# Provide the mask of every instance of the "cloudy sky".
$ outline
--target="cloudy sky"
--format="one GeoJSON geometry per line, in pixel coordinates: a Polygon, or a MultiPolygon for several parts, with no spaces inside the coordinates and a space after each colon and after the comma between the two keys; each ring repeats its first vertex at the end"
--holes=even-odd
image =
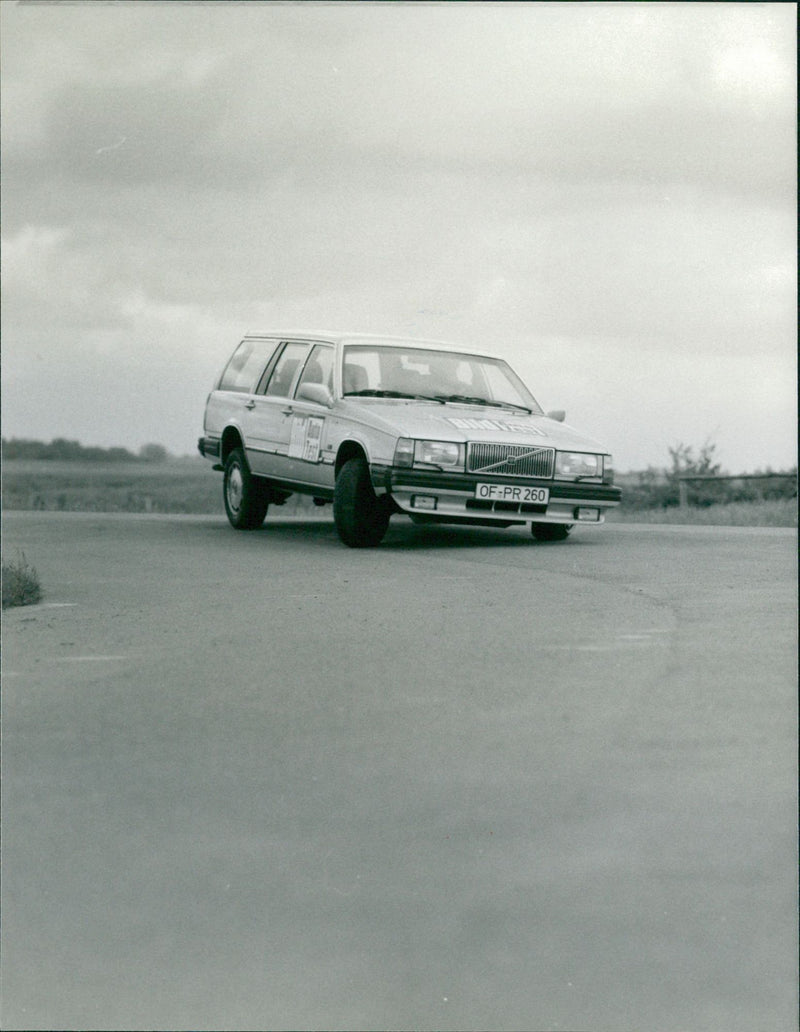
{"type": "Polygon", "coordinates": [[[2,137],[3,435],[131,447],[159,441],[178,454],[195,452],[206,393],[242,333],[258,329],[325,328],[433,337],[482,346],[511,360],[545,408],[565,407],[569,420],[608,444],[621,470],[667,465],[669,445],[714,442],[728,471],[787,468],[796,462],[795,5],[750,3],[301,3],[19,4],[3,0],[2,17],[2,137]]]}

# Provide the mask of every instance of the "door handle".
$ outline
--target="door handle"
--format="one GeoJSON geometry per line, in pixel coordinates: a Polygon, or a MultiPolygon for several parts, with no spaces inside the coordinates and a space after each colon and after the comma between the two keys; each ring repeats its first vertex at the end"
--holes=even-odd
{"type": "Polygon", "coordinates": [[[288,416],[293,414],[293,409],[292,405],[287,407],[282,410],[282,414],[288,416]]]}
{"type": "Polygon", "coordinates": [[[251,410],[255,408],[255,404],[256,404],[254,400],[249,400],[245,405],[244,407],[249,410],[251,410]]]}

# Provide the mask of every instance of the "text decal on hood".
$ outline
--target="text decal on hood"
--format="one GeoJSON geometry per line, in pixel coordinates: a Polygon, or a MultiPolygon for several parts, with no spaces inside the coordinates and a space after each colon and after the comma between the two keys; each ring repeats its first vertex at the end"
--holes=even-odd
{"type": "Polygon", "coordinates": [[[497,430],[505,432],[526,434],[530,435],[547,436],[544,431],[530,424],[504,421],[486,418],[475,418],[447,417],[447,421],[459,429],[466,430],[497,430]]]}

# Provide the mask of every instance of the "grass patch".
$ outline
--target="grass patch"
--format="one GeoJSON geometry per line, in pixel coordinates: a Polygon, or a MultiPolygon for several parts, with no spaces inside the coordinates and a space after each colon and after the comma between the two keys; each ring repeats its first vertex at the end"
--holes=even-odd
{"type": "Polygon", "coordinates": [[[16,561],[2,562],[2,609],[35,604],[41,600],[42,594],[41,588],[36,570],[28,563],[24,553],[20,553],[16,561]]]}
{"type": "Polygon", "coordinates": [[[677,506],[654,509],[631,509],[621,508],[612,511],[607,518],[608,522],[716,526],[753,526],[798,527],[798,504],[797,497],[744,502],[721,503],[702,507],[681,508],[677,506]]]}

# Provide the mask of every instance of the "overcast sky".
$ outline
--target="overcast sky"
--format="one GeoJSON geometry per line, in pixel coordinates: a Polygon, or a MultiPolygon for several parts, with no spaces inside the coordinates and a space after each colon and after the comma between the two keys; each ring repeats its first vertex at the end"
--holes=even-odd
{"type": "Polygon", "coordinates": [[[177,454],[195,452],[207,391],[238,339],[248,330],[324,328],[431,337],[482,346],[511,360],[545,408],[565,407],[568,420],[608,445],[621,470],[667,465],[669,445],[716,442],[723,465],[732,473],[796,463],[795,4],[664,3],[18,4],[3,0],[2,17],[2,137],[3,435],[131,447],[158,441],[177,454]]]}

